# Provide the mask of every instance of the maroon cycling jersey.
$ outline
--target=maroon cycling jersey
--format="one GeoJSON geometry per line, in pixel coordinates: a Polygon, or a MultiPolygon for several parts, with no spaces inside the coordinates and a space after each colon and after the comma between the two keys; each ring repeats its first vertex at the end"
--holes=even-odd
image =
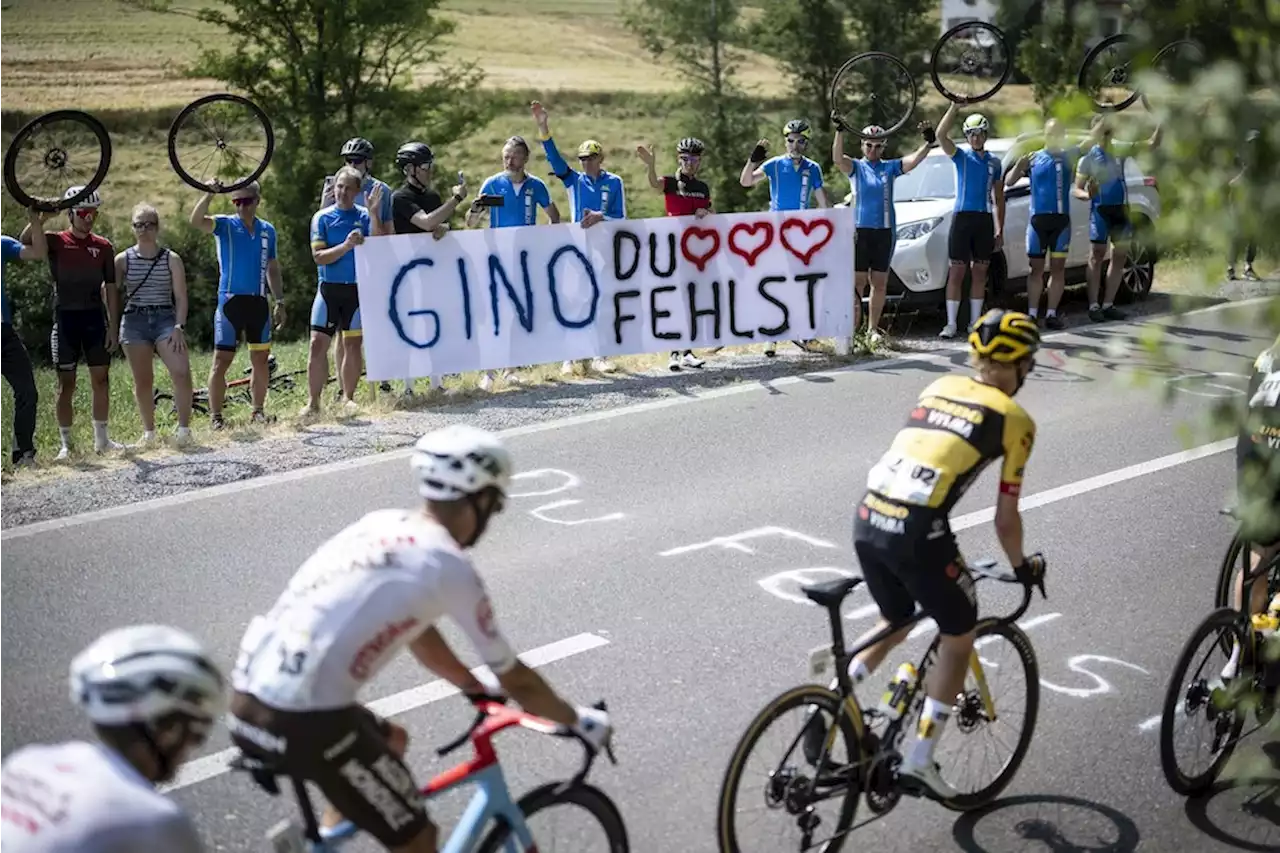
{"type": "Polygon", "coordinates": [[[663,188],[666,213],[671,216],[691,215],[699,209],[711,207],[711,192],[709,186],[698,178],[681,175],[663,177],[663,188]]]}
{"type": "Polygon", "coordinates": [[[111,242],[96,233],[82,239],[75,236],[71,230],[59,232],[46,232],[49,264],[55,288],[55,306],[59,309],[89,309],[102,307],[102,283],[115,284],[114,248],[111,242]]]}

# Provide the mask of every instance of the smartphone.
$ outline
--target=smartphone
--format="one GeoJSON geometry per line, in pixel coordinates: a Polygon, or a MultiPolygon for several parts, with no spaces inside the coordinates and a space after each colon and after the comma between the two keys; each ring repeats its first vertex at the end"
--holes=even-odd
{"type": "Polygon", "coordinates": [[[486,194],[478,197],[476,202],[478,206],[485,207],[496,207],[503,206],[504,202],[504,196],[497,194],[486,194]]]}

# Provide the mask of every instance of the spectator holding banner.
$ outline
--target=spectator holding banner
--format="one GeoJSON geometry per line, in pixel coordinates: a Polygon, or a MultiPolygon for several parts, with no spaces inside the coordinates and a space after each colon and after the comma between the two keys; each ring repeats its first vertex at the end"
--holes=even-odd
{"type": "MultiPolygon", "coordinates": [[[[606,220],[626,219],[625,188],[621,178],[603,168],[604,156],[603,146],[594,139],[585,140],[578,146],[577,155],[581,171],[575,170],[564,160],[550,132],[547,111],[541,103],[533,101],[531,107],[545,154],[553,173],[565,186],[570,201],[570,221],[581,223],[584,229],[606,220]]],[[[608,374],[615,368],[607,359],[597,357],[591,360],[591,369],[608,374]]],[[[573,373],[574,364],[566,360],[562,365],[561,372],[567,375],[573,373]]],[[[584,368],[587,362],[584,358],[577,363],[584,368]]]]}
{"type": "Polygon", "coordinates": [[[37,419],[38,392],[29,355],[20,337],[12,325],[11,306],[3,286],[3,270],[11,260],[33,261],[47,259],[47,240],[43,228],[43,218],[38,210],[30,207],[28,214],[31,244],[26,246],[18,239],[5,235],[0,238],[0,308],[2,312],[0,362],[3,378],[10,384],[14,397],[13,428],[15,437],[10,461],[17,467],[34,465],[36,456],[34,437],[37,419]]]}
{"type": "MultiPolygon", "coordinates": [[[[502,151],[504,170],[486,179],[481,187],[479,196],[471,205],[466,218],[467,227],[475,227],[487,211],[488,226],[494,228],[536,225],[538,207],[545,210],[552,225],[560,222],[560,212],[552,201],[546,183],[539,178],[525,172],[531,150],[522,136],[512,136],[505,142],[502,151]]],[[[493,382],[492,372],[486,370],[479,383],[481,390],[490,390],[493,382]]],[[[509,368],[503,371],[502,378],[509,383],[518,384],[520,378],[509,368]]]]}
{"type": "Polygon", "coordinates": [[[372,231],[376,215],[371,216],[371,208],[376,209],[382,205],[382,186],[375,186],[370,197],[370,209],[357,205],[354,200],[361,186],[361,175],[355,168],[345,167],[337,173],[334,185],[335,203],[321,209],[313,215],[310,229],[312,254],[318,268],[318,286],[311,313],[311,340],[308,364],[309,401],[300,414],[305,417],[319,412],[321,394],[328,378],[328,349],[331,339],[341,332],[341,348],[345,353],[338,378],[347,411],[357,409],[354,395],[362,369],[362,332],[354,250],[372,231]]]}
{"type": "Polygon", "coordinates": [[[832,114],[836,129],[832,145],[832,156],[837,168],[848,177],[854,194],[855,240],[855,329],[857,325],[856,313],[869,281],[871,288],[868,323],[871,343],[879,343],[883,337],[879,325],[886,300],[888,276],[896,236],[896,218],[894,204],[894,179],[912,171],[923,161],[931,146],[928,129],[920,127],[925,139],[922,145],[905,157],[885,160],[881,156],[885,146],[884,129],[875,125],[864,126],[862,144],[863,157],[856,160],[844,153],[844,122],[840,115],[832,114]]]}
{"type": "MultiPolygon", "coordinates": [[[[115,252],[111,242],[92,231],[101,201],[96,190],[67,213],[70,225],[65,231],[44,233],[55,292],[55,309],[51,346],[59,387],[56,409],[61,445],[57,459],[64,460],[70,456],[70,439],[74,416],[73,404],[78,362],[83,358],[88,366],[92,387],[92,417],[96,451],[118,450],[124,447],[108,437],[109,405],[109,367],[112,353],[117,349],[120,310],[114,263],[115,252]]],[[[32,245],[34,224],[28,223],[19,238],[23,244],[32,245]]],[[[83,186],[72,186],[63,197],[70,198],[83,191],[83,186]]]]}
{"type": "MultiPolygon", "coordinates": [[[[647,167],[649,184],[654,189],[663,193],[665,209],[668,216],[685,216],[692,215],[700,219],[714,212],[710,186],[696,177],[706,147],[700,139],[688,137],[677,142],[678,169],[674,175],[658,176],[652,147],[637,145],[637,155],[647,167]]],[[[682,352],[671,351],[668,366],[671,371],[679,371],[682,367],[701,368],[705,364],[689,348],[682,352]]]]}
{"type": "MultiPolygon", "coordinates": [[[[354,169],[361,175],[361,185],[354,204],[370,208],[372,195],[379,187],[381,191],[381,202],[369,213],[376,214],[376,222],[371,223],[371,236],[391,233],[392,212],[392,191],[389,185],[372,176],[374,147],[370,141],[361,137],[355,137],[345,142],[339,154],[347,167],[354,169]]],[[[336,202],[334,190],[337,174],[325,176],[320,201],[320,208],[327,208],[336,202]]],[[[342,376],[345,348],[340,342],[334,349],[335,375],[342,376]]],[[[390,392],[389,382],[381,385],[382,390],[390,392]]],[[[342,400],[342,390],[340,386],[336,398],[342,400]]],[[[406,383],[406,392],[411,394],[411,384],[406,383]]]]}
{"type": "Polygon", "coordinates": [[[191,439],[189,426],[193,394],[189,355],[185,335],[188,301],[185,265],[177,253],[159,245],[159,214],[155,207],[144,202],[134,208],[131,219],[136,243],[115,257],[116,280],[123,283],[126,294],[120,329],[120,340],[133,374],[135,398],[144,430],[142,442],[147,445],[155,440],[154,357],[158,354],[170,374],[178,416],[177,442],[182,445],[191,439]]]}
{"type": "MultiPolygon", "coordinates": [[[[450,231],[448,221],[467,195],[464,182],[455,186],[449,199],[445,201],[431,185],[435,157],[429,146],[421,142],[411,141],[403,144],[397,151],[395,162],[405,181],[393,192],[393,228],[395,234],[432,233],[435,240],[441,239],[450,231]]],[[[429,389],[442,388],[441,377],[430,376],[429,389]]],[[[412,379],[405,379],[406,396],[412,396],[412,379]]]]}
{"type": "MultiPolygon", "coordinates": [[[[809,209],[811,198],[816,199],[818,208],[829,208],[824,188],[821,165],[804,155],[811,137],[811,126],[804,119],[793,119],[784,126],[786,153],[766,160],[769,141],[766,137],[757,143],[741,173],[740,184],[748,189],[763,180],[768,180],[770,189],[770,211],[809,209]]],[[[776,354],[776,343],[768,342],[763,353],[769,358],[776,354]]],[[[795,340],[794,345],[808,352],[807,342],[795,340]]]]}

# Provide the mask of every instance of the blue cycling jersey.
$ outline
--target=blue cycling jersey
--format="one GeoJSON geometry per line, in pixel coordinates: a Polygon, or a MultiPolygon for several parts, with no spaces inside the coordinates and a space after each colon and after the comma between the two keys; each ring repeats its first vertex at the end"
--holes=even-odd
{"type": "Polygon", "coordinates": [[[855,192],[855,227],[862,229],[892,228],[896,226],[896,216],[893,203],[893,191],[894,179],[903,174],[902,159],[872,162],[865,159],[853,160],[850,182],[855,192]]]}
{"type": "Polygon", "coordinates": [[[1080,156],[1080,149],[1076,146],[1055,152],[1044,148],[1031,155],[1030,169],[1031,214],[1070,214],[1070,193],[1075,165],[1080,156]]]}
{"type": "Polygon", "coordinates": [[[803,158],[799,166],[788,156],[780,155],[765,161],[760,167],[769,180],[770,190],[770,210],[799,210],[808,209],[812,192],[823,187],[822,169],[818,163],[808,158],[803,158]]]}
{"type": "Polygon", "coordinates": [[[570,201],[570,221],[579,222],[587,211],[593,210],[603,212],[606,219],[626,219],[625,194],[623,182],[619,176],[603,170],[595,178],[571,168],[559,152],[553,139],[549,138],[542,141],[543,148],[553,172],[565,185],[570,201]]]}
{"type": "Polygon", "coordinates": [[[979,153],[967,148],[957,147],[951,158],[955,165],[957,184],[955,211],[991,212],[990,190],[1001,178],[1001,165],[999,159],[987,151],[979,153]]]}
{"type": "Polygon", "coordinates": [[[3,272],[9,261],[20,259],[23,246],[20,240],[3,234],[0,238],[0,275],[0,310],[3,316],[3,323],[12,323],[11,306],[3,286],[3,272]]]}
{"type": "Polygon", "coordinates": [[[220,214],[213,217],[215,237],[220,270],[219,297],[238,295],[266,295],[268,261],[277,258],[277,234],[271,223],[256,217],[251,231],[237,215],[220,214]]]}
{"type": "MultiPolygon", "coordinates": [[[[354,203],[368,209],[368,200],[376,186],[382,186],[382,195],[378,213],[380,220],[387,228],[387,233],[391,232],[393,217],[393,210],[392,189],[385,183],[371,176],[366,176],[361,190],[354,199],[354,203]]],[[[335,176],[331,175],[325,178],[320,201],[320,207],[327,207],[337,202],[333,190],[335,176]]]]}
{"type": "MultiPolygon", "coordinates": [[[[328,249],[339,245],[346,240],[351,231],[359,230],[366,236],[370,236],[371,222],[367,209],[356,204],[349,210],[343,210],[333,205],[322,209],[312,216],[310,240],[313,249],[328,249]]],[[[355,251],[350,251],[332,263],[318,266],[318,282],[356,283],[355,251]]]]}
{"type": "Polygon", "coordinates": [[[1099,185],[1097,194],[1091,201],[1091,208],[1127,204],[1128,198],[1127,183],[1124,177],[1124,160],[1133,154],[1137,147],[1137,143],[1113,142],[1109,151],[1096,144],[1081,159],[1079,168],[1081,173],[1093,179],[1099,185]]]}
{"type": "Polygon", "coordinates": [[[538,207],[547,207],[551,203],[549,191],[544,181],[527,173],[517,189],[506,172],[501,172],[492,176],[483,183],[480,190],[480,195],[501,195],[505,199],[501,206],[489,207],[489,227],[512,227],[536,224],[538,207]]]}

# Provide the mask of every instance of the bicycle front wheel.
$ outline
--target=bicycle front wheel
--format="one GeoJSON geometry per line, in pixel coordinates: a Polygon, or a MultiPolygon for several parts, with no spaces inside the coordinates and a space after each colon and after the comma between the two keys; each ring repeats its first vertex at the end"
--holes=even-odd
{"type": "Polygon", "coordinates": [[[840,850],[855,814],[861,789],[862,746],[853,722],[836,693],[817,685],[804,685],[780,694],[752,720],[730,759],[722,785],[717,810],[717,835],[719,853],[741,853],[749,849],[777,853],[786,849],[833,853],[840,850]],[[829,746],[808,743],[805,736],[817,719],[825,733],[836,720],[839,736],[829,746]],[[748,761],[771,727],[775,730],[771,740],[781,745],[782,757],[775,752],[762,755],[754,767],[748,769],[748,761]],[[768,813],[776,817],[773,833],[751,820],[768,813]],[[779,837],[788,826],[793,830],[788,840],[779,837]],[[739,787],[745,780],[747,787],[740,798],[739,787]]]}
{"type": "MultiPolygon", "coordinates": [[[[1242,650],[1236,671],[1247,679],[1252,664],[1248,637],[1238,610],[1221,608],[1212,613],[1200,624],[1184,646],[1168,683],[1160,727],[1160,761],[1166,780],[1175,792],[1184,795],[1197,795],[1211,786],[1234,751],[1244,724],[1244,709],[1231,696],[1234,692],[1221,676],[1234,645],[1239,644],[1242,650]],[[1174,743],[1175,735],[1198,719],[1207,724],[1211,759],[1203,770],[1188,770],[1180,766],[1174,743]],[[1202,650],[1206,640],[1211,640],[1207,648],[1202,650]]],[[[1203,732],[1198,740],[1203,745],[1203,732]]]]}
{"type": "MultiPolygon", "coordinates": [[[[537,818],[530,830],[540,853],[562,850],[583,853],[587,851],[607,851],[611,853],[629,853],[629,844],[624,822],[616,806],[604,792],[584,782],[561,790],[561,783],[548,783],[529,792],[517,803],[526,820],[537,818]],[[561,823],[570,821],[570,828],[565,829],[561,823]],[[546,813],[555,808],[553,816],[546,813]]],[[[480,853],[498,853],[510,840],[513,831],[505,823],[496,827],[487,834],[479,848],[480,853]]]]}
{"type": "Polygon", "coordinates": [[[938,759],[942,774],[961,795],[942,804],[957,811],[968,811],[990,803],[1009,785],[1029,749],[1038,715],[1040,684],[1037,660],[1030,640],[1022,629],[1013,624],[990,620],[978,625],[974,646],[978,667],[972,665],[967,673],[964,690],[952,712],[951,730],[943,734],[938,751],[953,756],[954,762],[938,759]],[[1016,731],[1016,738],[1007,758],[989,759],[989,750],[1008,751],[1009,735],[1016,731]],[[976,769],[983,774],[993,764],[997,769],[995,777],[987,781],[982,775],[971,783],[969,771],[976,769]]]}

